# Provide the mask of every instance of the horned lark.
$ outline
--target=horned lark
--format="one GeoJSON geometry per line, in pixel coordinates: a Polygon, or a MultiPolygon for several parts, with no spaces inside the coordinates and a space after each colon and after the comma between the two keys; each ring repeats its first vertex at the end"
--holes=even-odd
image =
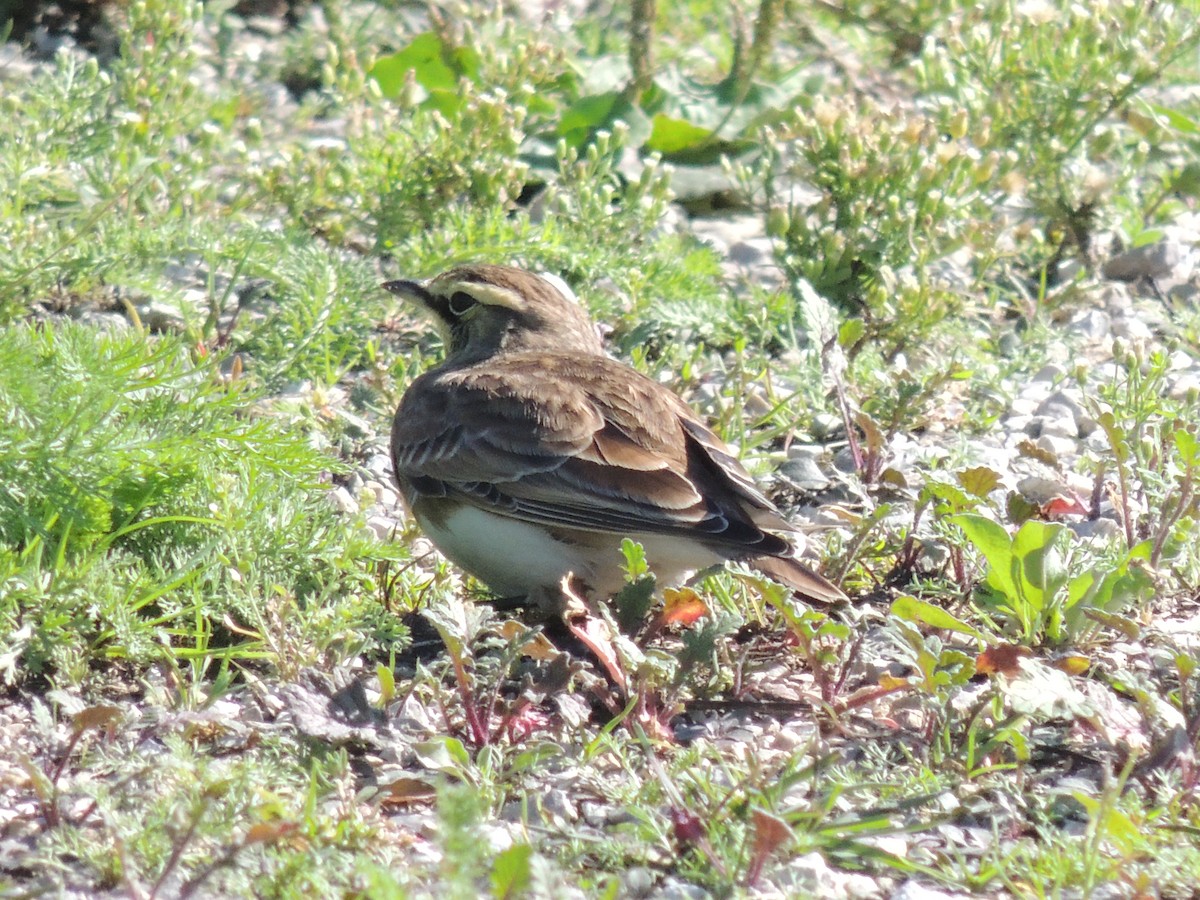
{"type": "Polygon", "coordinates": [[[447,359],[411,383],[395,415],[391,443],[395,474],[412,516],[444,555],[504,597],[526,596],[543,607],[558,608],[565,576],[594,596],[609,597],[624,585],[620,543],[625,536],[641,543],[660,584],[678,585],[702,570],[731,559],[744,562],[810,598],[828,603],[844,599],[842,591],[794,559],[796,532],[758,488],[728,448],[674,393],[607,355],[587,314],[548,280],[520,269],[493,265],[468,265],[449,270],[428,282],[390,281],[383,287],[424,307],[434,316],[446,339],[447,359]]]}

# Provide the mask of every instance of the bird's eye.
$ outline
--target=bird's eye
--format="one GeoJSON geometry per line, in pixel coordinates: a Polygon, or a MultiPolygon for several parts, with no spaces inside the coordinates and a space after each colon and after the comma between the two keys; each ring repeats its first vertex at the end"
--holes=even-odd
{"type": "Polygon", "coordinates": [[[472,309],[478,305],[478,301],[469,294],[463,291],[457,291],[450,296],[448,303],[449,312],[458,317],[462,317],[472,309]]]}

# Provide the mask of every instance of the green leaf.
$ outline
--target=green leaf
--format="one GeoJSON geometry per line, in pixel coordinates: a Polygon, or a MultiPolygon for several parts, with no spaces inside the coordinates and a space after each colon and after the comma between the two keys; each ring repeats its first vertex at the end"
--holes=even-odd
{"type": "Polygon", "coordinates": [[[1152,245],[1164,239],[1165,233],[1162,229],[1154,228],[1141,231],[1134,236],[1131,242],[1132,248],[1137,248],[1152,245]]]}
{"type": "Polygon", "coordinates": [[[983,554],[989,565],[987,583],[1010,602],[1017,602],[1019,598],[1018,588],[1012,570],[1015,559],[1011,540],[1004,528],[997,523],[981,515],[970,513],[965,513],[949,517],[948,521],[961,529],[972,544],[983,554]]]}
{"type": "Polygon", "coordinates": [[[903,595],[895,600],[891,607],[891,616],[913,622],[920,622],[932,627],[956,632],[982,639],[979,632],[940,607],[908,595],[903,595]]]}
{"type": "Polygon", "coordinates": [[[1200,197],[1200,163],[1191,162],[1185,165],[1181,171],[1173,177],[1171,184],[1171,191],[1192,198],[1200,197]]]}
{"type": "Polygon", "coordinates": [[[698,147],[709,141],[712,136],[711,130],[696,125],[686,120],[671,117],[661,113],[653,116],[651,133],[645,145],[647,149],[667,155],[698,147]]]}
{"type": "Polygon", "coordinates": [[[611,131],[617,122],[623,122],[627,128],[626,145],[635,148],[643,145],[653,129],[650,120],[642,110],[625,99],[621,92],[608,91],[603,93],[585,96],[571,104],[563,113],[556,128],[556,133],[571,147],[579,149],[588,144],[598,131],[611,131]]]}
{"type": "Polygon", "coordinates": [[[643,546],[639,543],[627,538],[623,538],[621,544],[621,550],[625,563],[623,567],[627,581],[633,582],[649,574],[649,568],[647,563],[643,546]]]}
{"type": "Polygon", "coordinates": [[[421,764],[429,769],[458,777],[464,777],[471,767],[470,755],[460,740],[449,736],[439,736],[427,741],[418,743],[413,746],[414,753],[421,764]]]}
{"type": "Polygon", "coordinates": [[[444,59],[442,42],[435,33],[427,32],[417,36],[403,49],[393,54],[379,58],[368,73],[375,79],[385,97],[394,98],[399,95],[411,69],[417,82],[427,90],[441,89],[446,90],[454,89],[457,85],[457,75],[444,59]]]}
{"type": "Polygon", "coordinates": [[[837,337],[839,346],[843,348],[850,348],[854,346],[861,340],[865,333],[866,329],[864,321],[860,318],[848,318],[839,328],[837,337]]]}
{"type": "Polygon", "coordinates": [[[1035,606],[1039,611],[1050,606],[1061,588],[1066,584],[1068,577],[1063,545],[1069,538],[1069,532],[1063,525],[1035,520],[1029,520],[1022,525],[1012,540],[1012,549],[1018,563],[1017,570],[1026,600],[1035,606]]]}
{"type": "Polygon", "coordinates": [[[921,492],[921,502],[934,502],[934,509],[936,513],[943,516],[971,509],[978,505],[978,501],[969,495],[957,486],[943,482],[927,481],[921,492]]]}
{"type": "Polygon", "coordinates": [[[1097,422],[1108,438],[1115,457],[1119,463],[1124,464],[1129,458],[1130,452],[1124,428],[1118,425],[1112,412],[1106,410],[1098,417],[1097,422]]]}
{"type": "Polygon", "coordinates": [[[544,742],[521,752],[508,762],[505,771],[506,776],[534,770],[544,762],[564,755],[564,749],[560,745],[550,742],[544,742]]]}
{"type": "Polygon", "coordinates": [[[389,666],[379,663],[376,667],[376,674],[380,684],[380,699],[379,703],[381,707],[385,706],[395,697],[395,681],[394,674],[389,666]]]}
{"type": "Polygon", "coordinates": [[[1136,641],[1141,637],[1142,631],[1141,626],[1135,621],[1126,617],[1101,611],[1101,610],[1088,608],[1084,610],[1084,617],[1107,627],[1119,633],[1129,640],[1136,641]]]}
{"type": "Polygon", "coordinates": [[[957,475],[958,480],[963,489],[977,497],[985,499],[1000,483],[1000,475],[994,470],[985,466],[979,466],[961,471],[957,475]]]}
{"type": "Polygon", "coordinates": [[[1085,809],[1101,834],[1122,856],[1130,857],[1144,850],[1146,842],[1141,829],[1127,814],[1095,797],[1075,791],[1072,795],[1085,809]]]}
{"type": "Polygon", "coordinates": [[[621,94],[617,91],[609,91],[602,93],[581,97],[565,109],[559,119],[555,132],[570,145],[578,148],[584,144],[591,133],[610,123],[621,99],[621,94]]]}
{"type": "Polygon", "coordinates": [[[1182,681],[1185,681],[1191,677],[1200,666],[1200,664],[1195,657],[1185,653],[1175,655],[1174,660],[1182,681]]]}
{"type": "Polygon", "coordinates": [[[516,844],[497,855],[494,861],[490,877],[493,897],[502,900],[519,896],[528,891],[532,882],[532,866],[533,848],[527,844],[516,844]]]}
{"type": "Polygon", "coordinates": [[[1194,468],[1200,463],[1200,443],[1195,434],[1184,428],[1178,428],[1173,434],[1173,441],[1180,457],[1180,461],[1184,467],[1189,469],[1194,468]]]}
{"type": "Polygon", "coordinates": [[[1156,104],[1149,104],[1150,109],[1156,114],[1165,117],[1173,128],[1184,134],[1200,134],[1200,122],[1175,109],[1156,104]]]}

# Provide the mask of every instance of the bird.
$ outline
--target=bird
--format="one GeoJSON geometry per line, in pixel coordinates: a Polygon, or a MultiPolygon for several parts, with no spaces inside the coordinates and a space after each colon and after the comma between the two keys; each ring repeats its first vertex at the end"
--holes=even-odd
{"type": "Polygon", "coordinates": [[[400,399],[390,435],[394,475],[409,513],[440,553],[502,598],[521,598],[546,612],[561,611],[565,583],[595,598],[612,598],[625,585],[623,538],[639,542],[659,585],[683,585],[704,570],[732,561],[744,563],[810,600],[830,605],[846,600],[844,592],[796,558],[801,536],[757,485],[726,444],[672,390],[608,355],[585,309],[547,277],[512,266],[476,263],[456,266],[427,281],[391,280],[382,287],[429,313],[443,334],[445,360],[412,381],[400,399]]]}

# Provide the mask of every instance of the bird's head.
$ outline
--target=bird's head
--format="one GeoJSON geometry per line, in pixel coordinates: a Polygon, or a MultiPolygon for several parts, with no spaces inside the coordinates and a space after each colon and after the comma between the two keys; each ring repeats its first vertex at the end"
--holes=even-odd
{"type": "Polygon", "coordinates": [[[549,351],[589,355],[603,354],[603,347],[595,328],[580,305],[568,297],[546,278],[515,267],[474,264],[453,268],[424,283],[407,280],[388,281],[382,286],[394,294],[415,302],[432,314],[442,331],[447,343],[447,357],[460,361],[487,357],[499,352],[549,351]]]}

